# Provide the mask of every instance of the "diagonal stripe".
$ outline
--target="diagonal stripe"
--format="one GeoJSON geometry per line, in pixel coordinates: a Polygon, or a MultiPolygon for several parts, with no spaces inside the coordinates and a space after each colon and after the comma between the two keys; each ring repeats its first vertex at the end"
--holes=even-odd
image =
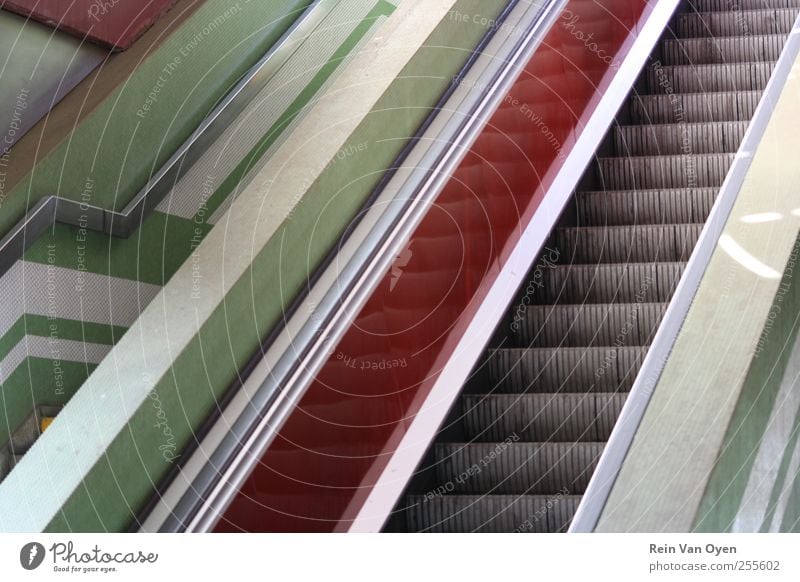
{"type": "Polygon", "coordinates": [[[54,318],[61,318],[103,324],[110,324],[128,327],[134,322],[140,312],[160,290],[159,286],[140,282],[59,267],[52,264],[42,264],[19,260],[0,280],[0,297],[4,298],[0,306],[0,337],[6,334],[22,315],[26,313],[54,318]]]}
{"type": "MultiPolygon", "coordinates": [[[[246,175],[232,193],[223,199],[216,199],[213,204],[218,206],[207,220],[208,224],[213,225],[218,223],[247,184],[253,180],[260,170],[260,165],[254,163],[254,167],[246,175]]],[[[369,32],[359,40],[355,47],[345,56],[339,65],[340,68],[345,68],[358,52],[360,47],[371,38],[373,31],[382,25],[387,17],[380,17],[374,21],[373,25],[369,32]]],[[[301,122],[303,116],[297,115],[286,125],[279,138],[270,146],[261,159],[268,159],[276,149],[277,150],[284,141],[283,137],[291,133],[301,122]]],[[[322,95],[335,80],[334,74],[323,82],[317,93],[322,95]]],[[[314,105],[312,100],[307,106],[314,105]]]]}

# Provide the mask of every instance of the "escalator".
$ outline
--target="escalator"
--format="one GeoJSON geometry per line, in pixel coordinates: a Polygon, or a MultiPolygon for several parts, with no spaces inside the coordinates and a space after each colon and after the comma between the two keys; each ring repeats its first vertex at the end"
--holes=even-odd
{"type": "Polygon", "coordinates": [[[475,370],[385,528],[389,531],[438,532],[563,532],[568,529],[704,225],[800,9],[799,0],[692,0],[681,5],[578,187],[574,197],[493,337],[488,352],[475,370]]]}

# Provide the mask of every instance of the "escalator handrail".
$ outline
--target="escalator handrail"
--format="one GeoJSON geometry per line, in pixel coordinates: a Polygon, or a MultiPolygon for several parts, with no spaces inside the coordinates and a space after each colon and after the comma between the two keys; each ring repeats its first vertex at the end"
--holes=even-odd
{"type": "Polygon", "coordinates": [[[243,111],[247,105],[263,88],[292,52],[294,44],[310,35],[337,3],[326,0],[314,0],[297,18],[291,26],[271,48],[245,74],[217,105],[192,134],[149,180],[122,210],[116,211],[55,195],[49,195],[39,200],[12,228],[0,241],[0,277],[10,270],[29,248],[33,245],[57,223],[120,238],[129,238],[179,181],[243,111]]]}
{"type": "MultiPolygon", "coordinates": [[[[454,111],[435,140],[411,139],[425,153],[403,184],[383,208],[366,238],[346,264],[313,313],[307,317],[299,332],[281,353],[238,417],[229,425],[223,438],[204,462],[169,513],[156,528],[162,532],[207,531],[211,529],[274,438],[295,405],[386,271],[487,122],[502,101],[511,85],[537,48],[567,0],[549,0],[527,6],[527,25],[508,34],[519,36],[503,58],[495,58],[488,69],[489,82],[477,84],[459,108],[450,108],[445,104],[477,59],[471,59],[433,110],[422,131],[430,125],[430,119],[442,113],[454,111]]],[[[513,9],[522,4],[519,0],[512,0],[479,45],[484,47],[502,27],[513,9]]],[[[262,345],[254,357],[260,362],[270,345],[262,345]]],[[[286,329],[285,319],[279,329],[286,329]]],[[[236,383],[245,383],[246,376],[236,383]]],[[[392,167],[402,167],[402,161],[392,167]]]]}
{"type": "Polygon", "coordinates": [[[732,166],[722,186],[675,292],[643,362],[638,374],[569,529],[570,533],[588,533],[595,530],[642,421],[679,334],[737,199],[756,150],[760,143],[780,95],[800,52],[800,15],[793,28],[743,139],[732,166]]]}

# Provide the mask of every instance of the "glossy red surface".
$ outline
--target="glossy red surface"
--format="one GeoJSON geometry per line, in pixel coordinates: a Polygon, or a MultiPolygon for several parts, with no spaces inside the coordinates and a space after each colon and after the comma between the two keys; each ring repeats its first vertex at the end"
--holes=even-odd
{"type": "Polygon", "coordinates": [[[573,0],[556,23],[413,236],[407,250],[396,261],[243,488],[218,525],[216,531],[341,531],[357,512],[429,392],[437,376],[507,258],[593,110],[643,22],[648,3],[643,0],[573,0]]]}
{"type": "Polygon", "coordinates": [[[7,0],[0,4],[3,8],[33,19],[57,29],[92,41],[114,49],[125,50],[178,0],[146,0],[135,2],[128,0],[7,0]]]}

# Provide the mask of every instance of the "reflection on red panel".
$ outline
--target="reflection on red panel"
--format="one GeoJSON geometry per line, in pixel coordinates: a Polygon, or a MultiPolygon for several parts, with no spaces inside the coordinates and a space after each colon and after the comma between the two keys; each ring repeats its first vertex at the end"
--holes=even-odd
{"type": "Polygon", "coordinates": [[[142,0],[137,2],[114,0],[7,0],[1,3],[3,8],[44,23],[57,29],[98,43],[108,47],[123,50],[127,48],[178,0],[142,0]]]}
{"type": "Polygon", "coordinates": [[[511,91],[414,234],[406,251],[399,257],[317,377],[300,404],[217,526],[217,531],[334,531],[355,515],[427,395],[438,374],[537,207],[555,175],[635,37],[648,5],[647,0],[572,0],[511,91]]]}

